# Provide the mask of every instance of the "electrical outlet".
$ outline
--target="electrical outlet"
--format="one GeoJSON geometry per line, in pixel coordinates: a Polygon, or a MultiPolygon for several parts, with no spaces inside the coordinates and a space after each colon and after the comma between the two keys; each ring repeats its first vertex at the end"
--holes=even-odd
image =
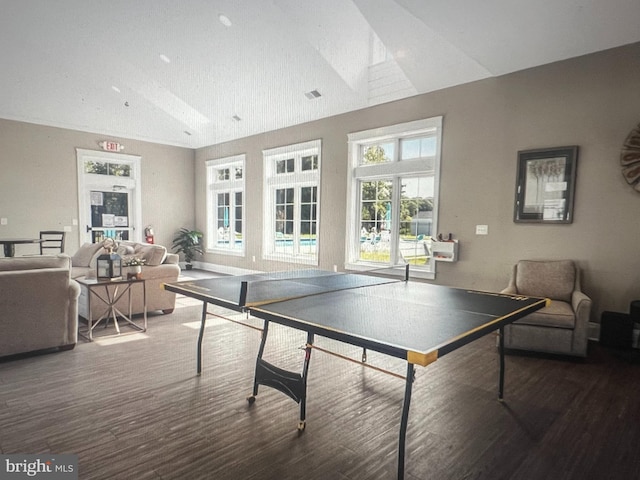
{"type": "Polygon", "coordinates": [[[7,225],[8,223],[8,219],[3,217],[4,218],[0,218],[0,225],[7,225]]]}
{"type": "Polygon", "coordinates": [[[488,225],[476,225],[476,235],[488,235],[488,225]]]}

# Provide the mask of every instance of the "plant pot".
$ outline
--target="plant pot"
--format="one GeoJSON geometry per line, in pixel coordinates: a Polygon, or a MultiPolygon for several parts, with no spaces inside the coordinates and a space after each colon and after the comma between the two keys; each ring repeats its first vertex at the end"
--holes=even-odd
{"type": "Polygon", "coordinates": [[[127,278],[129,279],[133,278],[137,279],[141,279],[142,277],[142,266],[138,265],[134,265],[136,266],[129,266],[129,269],[127,274],[127,278]]]}
{"type": "Polygon", "coordinates": [[[185,265],[186,270],[192,270],[193,266],[191,265],[193,264],[187,263],[185,265]]]}

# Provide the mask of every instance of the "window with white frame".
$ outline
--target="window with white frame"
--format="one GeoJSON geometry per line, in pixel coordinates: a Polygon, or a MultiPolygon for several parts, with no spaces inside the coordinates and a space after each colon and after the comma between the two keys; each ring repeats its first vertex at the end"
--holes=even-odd
{"type": "Polygon", "coordinates": [[[435,263],[431,256],[431,237],[436,231],[442,126],[442,116],[371,130],[348,134],[351,180],[349,187],[349,210],[347,214],[347,249],[346,268],[358,270],[410,264],[412,275],[434,279],[435,263]]]}
{"type": "Polygon", "coordinates": [[[233,255],[243,255],[245,251],[244,233],[244,201],[245,181],[244,176],[245,154],[219,159],[206,161],[207,177],[207,249],[233,255]]]}
{"type": "Polygon", "coordinates": [[[314,265],[318,265],[319,197],[321,149],[320,140],[307,142],[263,151],[265,182],[264,194],[263,257],[267,259],[314,265]]]}

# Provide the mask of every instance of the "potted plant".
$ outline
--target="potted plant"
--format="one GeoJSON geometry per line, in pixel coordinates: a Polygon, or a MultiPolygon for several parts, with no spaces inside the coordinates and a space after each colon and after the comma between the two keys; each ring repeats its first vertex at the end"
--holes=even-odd
{"type": "Polygon", "coordinates": [[[124,260],[123,266],[129,267],[129,271],[127,275],[127,279],[131,278],[142,279],[142,266],[146,264],[146,259],[137,257],[132,257],[124,260]]]}
{"type": "Polygon", "coordinates": [[[183,253],[186,264],[186,269],[189,270],[193,268],[191,263],[197,254],[203,254],[203,252],[200,244],[200,240],[203,236],[202,232],[195,230],[190,230],[186,228],[181,228],[175,238],[174,237],[172,247],[177,254],[183,253]]]}

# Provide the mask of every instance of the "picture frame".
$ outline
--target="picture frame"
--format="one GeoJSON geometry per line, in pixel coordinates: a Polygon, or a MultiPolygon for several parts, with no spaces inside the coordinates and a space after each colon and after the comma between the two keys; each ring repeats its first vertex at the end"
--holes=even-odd
{"type": "Polygon", "coordinates": [[[518,151],[518,160],[514,215],[514,222],[521,223],[569,224],[573,222],[573,211],[578,152],[578,146],[564,146],[560,147],[518,151]]]}

